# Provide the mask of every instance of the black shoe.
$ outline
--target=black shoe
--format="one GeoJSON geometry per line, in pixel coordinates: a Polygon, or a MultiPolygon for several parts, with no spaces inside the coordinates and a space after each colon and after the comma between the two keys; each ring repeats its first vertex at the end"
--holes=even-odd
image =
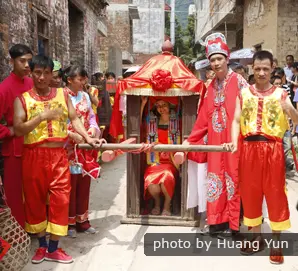
{"type": "Polygon", "coordinates": [[[238,232],[239,231],[230,230],[232,229],[228,229],[222,232],[217,235],[217,238],[220,239],[224,240],[225,239],[229,239],[236,235],[238,232]]]}
{"type": "Polygon", "coordinates": [[[210,228],[210,225],[205,225],[203,229],[200,229],[200,234],[204,236],[209,236],[213,237],[215,236],[219,233],[221,232],[219,231],[215,231],[214,227],[211,226],[210,228]]]}

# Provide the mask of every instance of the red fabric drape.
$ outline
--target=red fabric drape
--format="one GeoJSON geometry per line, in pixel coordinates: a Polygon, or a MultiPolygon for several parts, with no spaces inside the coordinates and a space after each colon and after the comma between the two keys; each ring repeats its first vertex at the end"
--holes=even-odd
{"type": "Polygon", "coordinates": [[[190,71],[180,58],[176,57],[169,53],[165,53],[153,57],[144,64],[141,69],[131,76],[123,80],[118,81],[117,89],[114,102],[114,106],[110,126],[110,130],[109,132],[112,137],[116,138],[120,135],[123,135],[122,114],[119,108],[120,94],[125,91],[129,92],[129,90],[135,88],[139,88],[147,86],[151,84],[152,73],[158,69],[162,70],[166,70],[171,72],[172,79],[172,83],[183,91],[191,91],[195,93],[200,93],[205,90],[205,86],[203,81],[197,79],[195,75],[190,71]]]}
{"type": "Polygon", "coordinates": [[[117,90],[121,93],[125,90],[130,90],[128,89],[133,88],[145,86],[151,83],[151,78],[154,71],[158,69],[167,70],[171,72],[172,79],[172,83],[184,90],[196,92],[201,92],[204,87],[203,81],[197,79],[195,75],[190,71],[181,59],[168,53],[164,53],[153,57],[144,64],[141,69],[131,76],[125,79],[118,82],[117,90]]]}

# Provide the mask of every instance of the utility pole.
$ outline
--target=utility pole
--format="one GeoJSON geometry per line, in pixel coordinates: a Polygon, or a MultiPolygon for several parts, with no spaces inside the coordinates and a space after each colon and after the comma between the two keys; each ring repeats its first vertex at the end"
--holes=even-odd
{"type": "Polygon", "coordinates": [[[171,23],[170,34],[171,42],[173,45],[174,47],[175,41],[175,0],[171,0],[171,12],[170,25],[171,23]]]}

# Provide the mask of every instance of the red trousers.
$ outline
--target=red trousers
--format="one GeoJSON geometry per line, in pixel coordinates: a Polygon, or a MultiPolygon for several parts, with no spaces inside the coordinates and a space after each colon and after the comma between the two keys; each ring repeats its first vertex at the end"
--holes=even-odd
{"type": "Polygon", "coordinates": [[[23,198],[22,189],[22,158],[11,155],[11,156],[4,157],[4,178],[3,182],[4,184],[5,194],[7,198],[7,203],[11,210],[12,214],[16,219],[19,224],[24,228],[25,226],[25,215],[23,198]]]}
{"type": "Polygon", "coordinates": [[[284,152],[282,143],[275,141],[251,141],[253,142],[244,141],[241,150],[239,171],[240,183],[240,193],[243,205],[244,213],[244,225],[254,227],[262,224],[262,206],[264,195],[267,203],[270,224],[272,230],[281,231],[290,228],[289,211],[287,198],[285,190],[285,179],[284,152]]]}
{"type": "Polygon", "coordinates": [[[70,188],[70,176],[67,152],[62,148],[41,148],[36,147],[31,149],[27,148],[24,150],[23,161],[23,186],[25,201],[25,206],[26,224],[25,228],[27,232],[34,233],[38,233],[46,230],[46,231],[55,235],[63,236],[67,235],[70,188]],[[47,220],[47,199],[49,195],[48,218],[47,220]]]}
{"type": "Polygon", "coordinates": [[[77,231],[82,232],[87,230],[91,227],[88,219],[90,191],[91,178],[86,174],[83,178],[82,174],[71,174],[71,192],[70,196],[69,219],[69,226],[76,227],[77,231]]]}

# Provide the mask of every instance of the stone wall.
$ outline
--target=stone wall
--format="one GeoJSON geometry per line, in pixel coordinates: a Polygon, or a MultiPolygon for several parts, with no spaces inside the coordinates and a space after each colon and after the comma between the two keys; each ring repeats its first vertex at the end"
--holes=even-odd
{"type": "Polygon", "coordinates": [[[107,14],[108,20],[107,22],[108,34],[107,38],[100,38],[100,71],[105,72],[109,71],[114,72],[118,76],[122,76],[122,51],[126,51],[131,52],[132,48],[132,44],[130,27],[129,12],[127,3],[125,3],[129,1],[111,1],[110,5],[107,9],[107,14]],[[113,4],[116,2],[121,2],[121,4],[113,4]]]}
{"type": "Polygon", "coordinates": [[[277,52],[277,48],[278,14],[278,0],[245,0],[244,7],[244,21],[243,25],[244,29],[243,39],[243,47],[250,48],[261,43],[262,49],[271,50],[275,56],[277,52]]]}
{"type": "Polygon", "coordinates": [[[298,2],[295,0],[246,0],[244,7],[244,47],[251,47],[257,44],[261,44],[263,49],[271,50],[274,55],[279,60],[279,66],[284,66],[286,55],[293,54],[296,59],[298,59],[298,16],[297,18],[298,2]]]}
{"type": "Polygon", "coordinates": [[[134,0],[133,3],[138,6],[140,19],[138,20],[134,20],[133,35],[133,53],[152,54],[156,54],[161,51],[161,48],[164,41],[165,29],[165,19],[164,2],[166,1],[160,0],[134,0]]]}
{"type": "Polygon", "coordinates": [[[138,53],[140,54],[134,54],[134,60],[135,58],[134,64],[137,65],[142,65],[146,62],[151,58],[154,56],[158,55],[156,54],[144,54],[138,53]]]}
{"type": "Polygon", "coordinates": [[[279,65],[284,66],[286,63],[286,55],[290,54],[294,55],[295,60],[298,61],[298,18],[297,14],[298,8],[298,1],[294,0],[279,0],[278,11],[278,30],[277,37],[278,35],[277,44],[277,57],[279,61],[279,65]]]}
{"type": "Polygon", "coordinates": [[[86,67],[89,73],[93,73],[98,71],[99,63],[99,41],[97,27],[97,22],[103,15],[104,3],[97,0],[86,0],[82,1],[74,0],[29,0],[25,1],[15,0],[0,0],[0,81],[10,73],[8,49],[14,44],[19,43],[23,43],[27,45],[36,53],[38,53],[38,17],[46,20],[48,44],[48,55],[55,59],[59,60],[65,66],[71,63],[77,63],[86,67]],[[69,2],[71,9],[69,13],[69,2]]]}

